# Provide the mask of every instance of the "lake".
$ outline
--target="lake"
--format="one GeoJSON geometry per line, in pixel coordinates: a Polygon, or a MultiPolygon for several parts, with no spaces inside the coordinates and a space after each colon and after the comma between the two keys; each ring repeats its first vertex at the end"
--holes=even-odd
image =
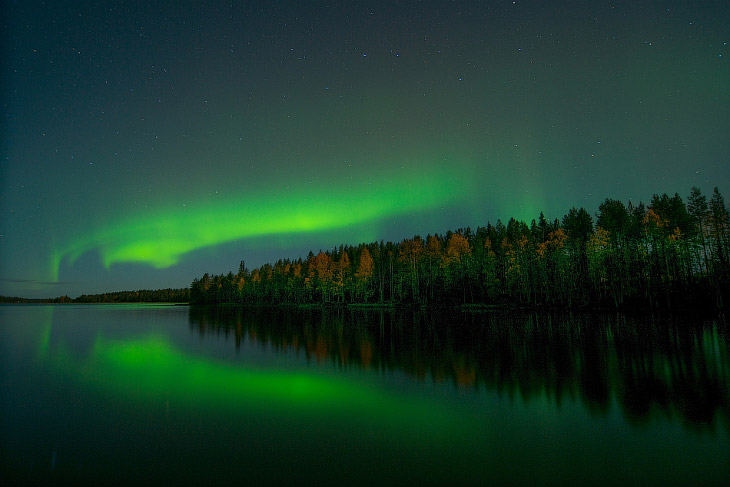
{"type": "Polygon", "coordinates": [[[443,314],[423,311],[341,310],[210,310],[164,305],[0,305],[1,417],[0,477],[13,484],[94,484],[185,483],[264,485],[434,485],[534,484],[615,485],[721,484],[730,481],[730,342],[727,323],[721,318],[711,320],[631,318],[620,315],[496,312],[443,314]]]}

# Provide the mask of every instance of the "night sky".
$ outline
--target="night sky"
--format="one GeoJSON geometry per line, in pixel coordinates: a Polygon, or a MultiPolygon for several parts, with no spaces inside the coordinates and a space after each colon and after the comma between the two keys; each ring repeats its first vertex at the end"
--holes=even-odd
{"type": "Polygon", "coordinates": [[[688,195],[691,185],[710,195],[714,185],[730,198],[730,5],[728,1],[457,2],[259,2],[17,2],[2,6],[2,135],[0,139],[0,294],[42,297],[146,288],[187,287],[195,276],[236,270],[242,258],[250,268],[280,258],[296,258],[341,244],[405,238],[517,217],[528,222],[542,211],[549,219],[560,218],[573,206],[583,206],[593,215],[604,198],[649,202],[653,193],[688,195]]]}

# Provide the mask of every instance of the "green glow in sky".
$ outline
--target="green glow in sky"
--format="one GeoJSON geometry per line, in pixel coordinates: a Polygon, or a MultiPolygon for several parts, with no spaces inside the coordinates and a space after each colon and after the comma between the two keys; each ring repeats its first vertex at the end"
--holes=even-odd
{"type": "Polygon", "coordinates": [[[284,2],[262,10],[240,1],[217,10],[191,5],[178,18],[150,3],[110,10],[106,5],[12,3],[4,12],[9,47],[3,51],[8,94],[0,150],[0,296],[48,297],[133,289],[187,286],[195,275],[235,268],[242,258],[252,267],[336,245],[375,241],[393,241],[509,219],[562,218],[573,205],[594,213],[605,198],[648,202],[654,193],[687,195],[693,185],[707,194],[716,186],[726,195],[730,186],[730,90],[730,40],[727,27],[730,2],[711,2],[701,8],[676,0],[664,2],[558,2],[546,9],[540,2],[468,2],[461,8],[445,9],[430,1],[407,6],[375,1],[361,7],[284,2]]]}
{"type": "Polygon", "coordinates": [[[420,169],[411,167],[370,181],[331,182],[329,187],[275,188],[266,193],[251,195],[243,194],[233,200],[204,202],[192,202],[160,211],[134,215],[117,222],[111,222],[99,228],[95,228],[54,252],[50,268],[54,279],[58,279],[59,266],[65,258],[71,264],[86,252],[97,251],[105,268],[117,263],[141,263],[160,269],[176,265],[184,255],[195,250],[241,239],[266,235],[311,233],[378,221],[380,219],[438,207],[456,201],[469,185],[467,170],[453,166],[449,172],[438,168],[420,169]]]}

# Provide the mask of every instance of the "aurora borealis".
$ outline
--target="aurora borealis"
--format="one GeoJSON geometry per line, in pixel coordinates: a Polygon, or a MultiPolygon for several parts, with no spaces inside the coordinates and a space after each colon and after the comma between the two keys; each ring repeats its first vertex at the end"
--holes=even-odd
{"type": "Polygon", "coordinates": [[[250,266],[343,244],[384,239],[395,240],[515,217],[529,221],[543,211],[549,219],[560,218],[574,204],[594,213],[603,198],[650,200],[652,193],[688,194],[691,186],[730,193],[730,6],[725,2],[484,2],[244,3],[207,5],[173,2],[66,2],[56,5],[30,1],[3,5],[3,118],[0,152],[0,294],[40,297],[131,289],[187,286],[195,275],[233,270],[242,259],[250,266]]]}
{"type": "Polygon", "coordinates": [[[272,196],[260,193],[254,200],[233,201],[217,205],[213,204],[181,211],[174,209],[155,214],[134,217],[121,224],[110,226],[78,240],[57,255],[53,268],[57,271],[60,261],[64,259],[74,260],[88,251],[98,249],[105,268],[115,263],[141,262],[159,269],[177,264],[181,256],[196,249],[242,238],[273,234],[311,232],[343,227],[377,219],[385,215],[395,215],[423,208],[428,208],[449,200],[452,195],[470,183],[466,181],[450,181],[450,174],[439,174],[438,168],[427,171],[428,179],[406,174],[399,175],[399,184],[379,184],[356,187],[349,184],[340,189],[319,189],[323,196],[313,196],[311,191],[289,189],[285,194],[272,196]]]}

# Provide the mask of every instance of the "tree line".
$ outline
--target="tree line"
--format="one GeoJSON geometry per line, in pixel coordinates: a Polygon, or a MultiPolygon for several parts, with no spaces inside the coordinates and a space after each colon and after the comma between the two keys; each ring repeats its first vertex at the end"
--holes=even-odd
{"type": "Polygon", "coordinates": [[[124,291],[87,295],[85,294],[71,300],[76,303],[157,303],[161,302],[170,303],[187,303],[189,300],[189,294],[190,290],[187,288],[177,288],[179,289],[165,288],[167,289],[147,290],[124,291]]]}
{"type": "Polygon", "coordinates": [[[66,295],[53,298],[27,298],[0,296],[0,303],[52,303],[56,304],[77,303],[159,303],[163,302],[170,303],[187,303],[189,299],[190,288],[177,288],[179,289],[165,288],[167,289],[147,290],[123,291],[95,294],[85,294],[75,298],[71,298],[66,295]]]}
{"type": "Polygon", "coordinates": [[[572,208],[563,218],[550,221],[542,213],[529,223],[513,218],[473,229],[469,228],[421,237],[417,235],[397,243],[379,241],[352,246],[344,245],[294,260],[284,259],[249,270],[241,260],[238,272],[216,275],[206,274],[192,281],[189,302],[197,304],[237,303],[246,305],[287,304],[341,304],[466,306],[497,305],[572,307],[648,308],[653,309],[687,307],[723,308],[727,304],[730,285],[730,217],[723,197],[716,187],[709,200],[698,188],[693,187],[685,203],[679,195],[654,195],[649,205],[607,199],[599,206],[595,219],[583,208],[572,208]]]}

